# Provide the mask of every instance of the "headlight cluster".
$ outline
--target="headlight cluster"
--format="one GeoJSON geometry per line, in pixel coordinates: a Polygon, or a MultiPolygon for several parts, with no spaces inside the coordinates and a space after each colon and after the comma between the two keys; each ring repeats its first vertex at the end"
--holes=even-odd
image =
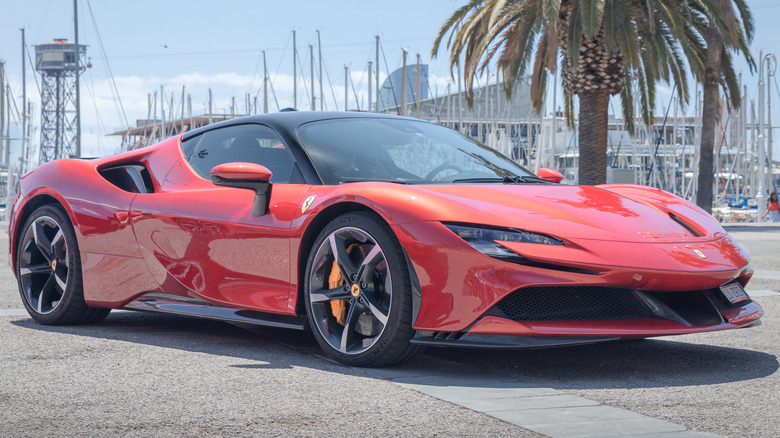
{"type": "Polygon", "coordinates": [[[517,242],[556,245],[564,245],[561,241],[550,236],[541,234],[512,229],[494,229],[445,224],[445,226],[473,247],[484,254],[494,258],[515,262],[520,262],[525,259],[521,256],[507,249],[496,242],[497,241],[517,242]]]}

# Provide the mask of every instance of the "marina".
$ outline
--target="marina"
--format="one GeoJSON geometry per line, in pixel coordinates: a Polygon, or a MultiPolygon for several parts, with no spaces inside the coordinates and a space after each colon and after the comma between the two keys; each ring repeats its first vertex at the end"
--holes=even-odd
{"type": "MultiPolygon", "coordinates": [[[[355,93],[354,110],[409,116],[446,126],[468,135],[534,171],[544,167],[553,168],[564,174],[563,184],[576,184],[579,161],[577,134],[578,124],[570,128],[561,112],[545,117],[533,110],[529,97],[530,79],[518,81],[508,99],[500,81],[475,88],[472,107],[461,87],[435,95],[429,84],[426,65],[411,64],[407,72],[403,66],[387,75],[379,89],[371,87],[371,70],[366,71],[370,85],[365,95],[377,98],[361,109],[355,93]]],[[[642,124],[639,118],[635,119],[636,133],[629,133],[622,118],[609,117],[607,183],[641,184],[659,188],[695,202],[701,131],[701,96],[697,89],[693,115],[684,114],[687,109],[674,99],[670,100],[652,126],[642,124]]],[[[732,108],[722,99],[717,134],[713,215],[721,222],[758,222],[758,202],[762,178],[764,192],[775,191],[780,180],[780,154],[773,152],[772,125],[761,126],[756,102],[749,101],[750,107],[732,108]],[[765,149],[764,166],[760,166],[761,146],[762,141],[765,149]]],[[[268,112],[269,89],[273,86],[269,77],[263,77],[264,88],[255,95],[245,94],[242,105],[234,96],[230,107],[220,111],[193,113],[192,98],[183,87],[180,94],[168,93],[169,104],[158,102],[157,91],[149,94],[148,118],[136,121],[136,126],[110,134],[121,139],[122,151],[147,146],[170,136],[226,119],[268,112]]],[[[327,110],[318,96],[306,110],[327,110]]],[[[304,86],[316,97],[318,83],[316,79],[304,86]]],[[[768,91],[764,111],[772,113],[768,91]]],[[[347,108],[353,96],[346,94],[342,103],[347,108]]],[[[767,81],[776,82],[773,69],[767,76],[767,81]]],[[[209,109],[213,99],[209,96],[209,109]]]]}
{"type": "MultiPolygon", "coordinates": [[[[328,71],[318,30],[316,41],[299,51],[293,30],[291,57],[293,108],[312,111],[356,111],[403,115],[440,124],[467,134],[533,171],[546,167],[558,170],[564,177],[563,184],[576,184],[579,163],[578,122],[570,127],[556,102],[557,80],[547,90],[552,96],[539,113],[532,109],[529,76],[517,80],[508,96],[500,72],[488,72],[477,78],[472,97],[467,95],[460,70],[454,71],[442,93],[419,53],[408,63],[411,54],[402,49],[402,65],[390,65],[379,35],[373,42],[373,58],[362,71],[345,66],[342,82],[328,71]],[[336,89],[343,89],[343,98],[337,95],[336,89]],[[354,81],[356,76],[367,80],[354,81]]],[[[12,198],[19,176],[47,160],[80,155],[77,105],[77,76],[93,66],[85,46],[59,39],[35,46],[35,70],[40,76],[41,107],[37,109],[27,96],[15,96],[4,79],[2,104],[0,190],[12,198]]],[[[761,55],[762,67],[757,99],[747,99],[748,87],[742,84],[745,97],[742,107],[733,109],[725,99],[721,101],[716,136],[713,200],[713,215],[721,222],[758,222],[760,207],[780,181],[780,154],[775,149],[771,120],[772,98],[780,99],[775,75],[776,60],[773,54],[761,55]]],[[[671,97],[650,126],[634,120],[635,131],[630,133],[613,102],[610,109],[607,143],[607,183],[647,184],[696,202],[701,134],[702,92],[698,86],[688,106],[671,97]]],[[[148,90],[146,114],[122,128],[105,132],[108,149],[118,152],[137,149],[209,124],[238,117],[281,110],[286,104],[273,85],[286,77],[269,73],[265,51],[261,52],[262,67],[252,82],[261,84],[240,95],[217,99],[209,87],[207,96],[195,95],[183,84],[179,90],[161,84],[158,90],[148,90]]],[[[119,90],[114,83],[115,105],[127,121],[119,90]]]]}
{"type": "Polygon", "coordinates": [[[773,141],[780,97],[774,48],[780,36],[778,0],[664,3],[655,2],[400,0],[391,3],[290,1],[284,2],[122,2],[31,0],[9,3],[0,21],[0,241],[7,249],[0,277],[0,347],[3,423],[17,435],[75,436],[136,435],[194,436],[343,435],[571,437],[592,436],[774,436],[780,428],[780,346],[776,341],[780,324],[780,205],[775,198],[780,178],[780,146],[773,141]]]}

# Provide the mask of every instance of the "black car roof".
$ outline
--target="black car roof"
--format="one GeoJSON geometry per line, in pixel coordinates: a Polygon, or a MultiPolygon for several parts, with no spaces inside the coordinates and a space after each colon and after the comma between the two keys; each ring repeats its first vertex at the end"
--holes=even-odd
{"type": "Polygon", "coordinates": [[[310,111],[284,110],[280,112],[240,117],[208,125],[188,132],[184,134],[182,140],[184,141],[208,131],[219,128],[251,123],[265,124],[280,131],[291,133],[302,124],[314,121],[331,119],[354,118],[385,118],[408,119],[405,117],[375,113],[350,112],[328,111],[310,111]]]}

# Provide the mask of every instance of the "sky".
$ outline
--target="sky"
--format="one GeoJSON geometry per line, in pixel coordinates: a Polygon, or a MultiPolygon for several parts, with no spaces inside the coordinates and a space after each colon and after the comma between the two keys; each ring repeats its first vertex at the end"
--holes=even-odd
{"type": "MultiPolygon", "coordinates": [[[[168,102],[174,94],[176,111],[179,115],[182,86],[192,97],[193,113],[206,113],[209,88],[213,92],[216,112],[228,112],[233,96],[243,112],[246,93],[262,102],[263,51],[276,98],[269,96],[269,110],[293,106],[292,79],[292,31],[296,30],[299,64],[298,107],[303,109],[310,100],[309,44],[313,45],[316,61],[319,30],[325,69],[325,104],[330,109],[344,109],[344,66],[350,69],[350,110],[367,105],[367,63],[375,59],[375,36],[379,35],[383,52],[380,57],[382,79],[390,71],[401,66],[403,48],[409,52],[407,63],[412,64],[419,53],[424,64],[429,64],[431,92],[443,94],[451,80],[446,51],[432,60],[429,52],[441,24],[467,0],[399,0],[381,2],[370,0],[201,1],[135,1],[77,0],[79,12],[79,42],[86,45],[92,67],[83,74],[81,83],[82,147],[84,155],[108,155],[119,151],[120,137],[106,136],[148,117],[148,95],[163,89],[168,102]],[[121,108],[112,89],[112,77],[121,99],[121,108]]],[[[21,94],[21,28],[25,29],[27,47],[34,58],[34,45],[49,42],[56,38],[74,39],[73,1],[55,0],[0,0],[0,60],[5,62],[6,73],[16,100],[21,94]]],[[[776,0],[746,0],[755,17],[756,32],[751,49],[757,59],[760,50],[774,52],[780,39],[780,2],[776,0]]],[[[32,69],[27,61],[27,95],[34,102],[33,127],[40,124],[40,100],[32,69]]],[[[751,73],[741,58],[736,65],[748,87],[748,100],[756,98],[757,75],[751,73]]],[[[658,113],[668,104],[669,88],[662,85],[658,92],[658,113]]],[[[780,104],[780,92],[772,82],[772,100],[780,104]]],[[[773,120],[780,121],[779,108],[773,111],[773,120]]]]}

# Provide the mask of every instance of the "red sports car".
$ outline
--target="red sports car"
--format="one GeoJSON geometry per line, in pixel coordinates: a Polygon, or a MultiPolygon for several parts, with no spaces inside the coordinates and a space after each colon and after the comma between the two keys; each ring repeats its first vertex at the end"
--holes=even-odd
{"type": "Polygon", "coordinates": [[[11,260],[26,310],[41,324],[79,324],[102,320],[115,307],[310,330],[322,347],[333,358],[352,365],[379,366],[402,362],[426,345],[513,348],[549,346],[720,330],[754,324],[764,312],[742,289],[751,277],[748,252],[703,211],[675,195],[639,185],[572,186],[556,184],[561,175],[543,168],[538,177],[508,158],[451,129],[418,120],[372,114],[289,111],[236,119],[198,129],[148,147],[101,159],[65,159],[46,163],[23,177],[9,227],[11,260]]]}

